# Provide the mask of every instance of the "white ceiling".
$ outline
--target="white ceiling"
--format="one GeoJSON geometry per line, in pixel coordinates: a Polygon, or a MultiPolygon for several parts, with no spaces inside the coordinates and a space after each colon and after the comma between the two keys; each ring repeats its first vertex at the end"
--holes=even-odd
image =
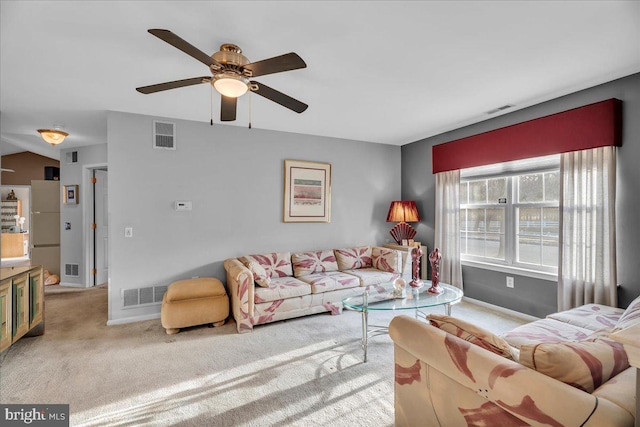
{"type": "MultiPolygon", "coordinates": [[[[211,92],[206,84],[148,95],[137,93],[135,87],[210,74],[206,66],[147,32],[149,28],[167,28],[209,55],[223,43],[236,43],[251,62],[294,51],[306,61],[308,68],[255,79],[310,105],[307,111],[299,115],[261,97],[253,96],[252,127],[399,145],[490,118],[485,112],[508,103],[516,106],[511,111],[640,71],[640,1],[423,1],[258,1],[207,2],[169,1],[1,1],[0,6],[0,149],[3,155],[25,150],[56,158],[59,150],[49,148],[39,137],[35,129],[62,124],[71,135],[61,146],[66,148],[106,142],[106,111],[111,110],[209,122],[211,92]]],[[[249,105],[246,95],[238,101],[238,120],[232,125],[247,126],[249,105]]],[[[214,92],[213,116],[219,123],[219,95],[214,92]]]]}

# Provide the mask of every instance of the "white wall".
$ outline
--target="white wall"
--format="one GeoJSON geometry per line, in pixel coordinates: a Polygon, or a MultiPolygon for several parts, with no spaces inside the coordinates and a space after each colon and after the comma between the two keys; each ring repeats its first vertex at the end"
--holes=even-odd
{"type": "Polygon", "coordinates": [[[86,198],[91,193],[87,190],[90,183],[82,173],[85,166],[107,162],[107,144],[102,144],[61,150],[60,173],[60,185],[79,185],[78,204],[60,204],[60,210],[61,232],[60,230],[61,253],[60,262],[61,284],[72,285],[91,286],[91,283],[86,283],[88,260],[86,256],[83,231],[84,217],[83,210],[84,204],[91,201],[86,198]],[[79,264],[79,277],[66,276],[64,266],[69,263],[79,264]],[[77,163],[66,163],[66,153],[72,151],[78,151],[77,163]],[[70,222],[71,230],[65,230],[65,222],[70,222]]]}
{"type": "Polygon", "coordinates": [[[118,320],[141,318],[159,313],[159,306],[123,310],[122,290],[126,289],[167,284],[175,280],[200,275],[214,276],[225,282],[224,259],[250,253],[338,248],[361,244],[383,244],[390,239],[388,232],[391,224],[385,223],[389,202],[400,197],[400,147],[394,146],[222,125],[166,119],[176,124],[177,151],[152,149],[152,117],[110,111],[108,121],[109,210],[111,218],[110,253],[109,319],[113,323],[118,320]],[[326,162],[332,165],[332,198],[331,223],[283,223],[284,159],[326,162]],[[176,212],[172,206],[175,200],[191,200],[194,209],[189,212],[176,212]],[[124,238],[124,227],[133,227],[133,238],[124,238]]]}

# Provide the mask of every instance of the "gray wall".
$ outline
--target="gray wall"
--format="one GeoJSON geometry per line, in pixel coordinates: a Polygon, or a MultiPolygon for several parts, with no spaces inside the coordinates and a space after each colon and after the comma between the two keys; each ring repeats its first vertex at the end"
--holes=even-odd
{"type": "Polygon", "coordinates": [[[88,181],[84,182],[83,170],[86,165],[93,165],[101,163],[106,164],[107,160],[107,144],[102,144],[61,150],[60,173],[60,185],[79,185],[79,203],[74,205],[60,203],[60,211],[61,229],[60,233],[61,247],[61,265],[60,269],[61,275],[61,283],[68,285],[91,286],[91,283],[86,283],[86,270],[88,263],[85,251],[83,227],[84,215],[84,208],[90,194],[88,181]],[[68,263],[79,264],[79,277],[66,276],[64,266],[68,263]],[[66,163],[66,154],[71,151],[78,151],[77,163],[66,163]],[[71,225],[71,230],[65,230],[64,223],[68,221],[71,225]]]}
{"type": "MultiPolygon", "coordinates": [[[[402,146],[402,199],[417,199],[423,219],[417,228],[417,239],[426,242],[431,250],[434,242],[435,177],[432,173],[432,146],[585,105],[615,97],[623,101],[623,146],[619,149],[617,159],[617,186],[616,203],[618,282],[620,286],[618,294],[620,307],[626,307],[640,292],[640,264],[637,260],[640,252],[640,228],[638,222],[640,214],[640,138],[640,73],[575,93],[508,114],[402,146]]],[[[541,317],[557,310],[557,288],[555,282],[515,276],[515,289],[507,289],[505,283],[507,274],[463,266],[465,294],[470,297],[531,315],[541,317]]]]}
{"type": "Polygon", "coordinates": [[[109,197],[111,257],[109,297],[109,318],[112,324],[123,319],[133,320],[151,317],[159,313],[159,305],[123,310],[122,290],[126,289],[167,284],[178,279],[207,275],[225,280],[224,259],[250,253],[273,251],[294,251],[335,248],[363,244],[383,244],[390,239],[386,217],[390,201],[399,198],[401,190],[401,147],[231,126],[165,119],[176,123],[177,151],[152,149],[152,124],[154,117],[112,112],[108,116],[109,197]],[[284,159],[325,162],[332,164],[331,223],[283,223],[284,159]],[[175,200],[191,200],[193,211],[177,212],[172,208],[175,200]],[[133,227],[133,238],[124,238],[124,227],[133,227]]]}

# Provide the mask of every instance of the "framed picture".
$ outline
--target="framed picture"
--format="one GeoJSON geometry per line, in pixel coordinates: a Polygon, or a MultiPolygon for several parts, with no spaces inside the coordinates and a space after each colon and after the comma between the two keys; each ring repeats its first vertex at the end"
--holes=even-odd
{"type": "Polygon", "coordinates": [[[62,187],[64,188],[63,195],[63,203],[66,204],[78,204],[78,195],[79,197],[78,190],[79,186],[77,185],[66,185],[62,187]]]}
{"type": "Polygon", "coordinates": [[[330,222],[330,207],[331,165],[327,163],[322,163],[292,160],[285,160],[284,183],[284,209],[283,222],[330,222]]]}

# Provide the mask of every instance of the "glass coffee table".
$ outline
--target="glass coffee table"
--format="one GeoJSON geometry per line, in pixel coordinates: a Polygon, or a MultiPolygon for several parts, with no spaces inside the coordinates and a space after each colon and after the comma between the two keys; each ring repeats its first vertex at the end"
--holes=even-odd
{"type": "Polygon", "coordinates": [[[427,291],[431,285],[431,281],[422,281],[423,285],[419,288],[406,287],[406,298],[394,298],[394,290],[393,283],[386,283],[376,286],[372,286],[361,295],[349,297],[342,300],[343,307],[362,312],[362,347],[364,354],[364,362],[367,362],[367,351],[368,339],[374,336],[388,333],[388,326],[368,325],[368,312],[385,310],[390,311],[413,310],[416,318],[420,316],[426,317],[426,313],[422,312],[421,309],[440,305],[444,306],[446,315],[450,315],[451,305],[460,301],[463,296],[462,290],[447,284],[439,283],[444,292],[437,294],[431,294],[427,291]]]}

